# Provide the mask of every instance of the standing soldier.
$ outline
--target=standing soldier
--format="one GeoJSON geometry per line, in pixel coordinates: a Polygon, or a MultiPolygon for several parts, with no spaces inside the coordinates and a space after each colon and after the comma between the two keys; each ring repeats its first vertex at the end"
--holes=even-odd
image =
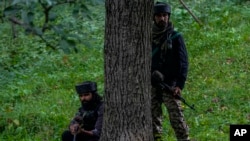
{"type": "Polygon", "coordinates": [[[169,21],[171,13],[171,8],[168,4],[161,2],[157,2],[154,6],[154,17],[153,32],[152,55],[152,72],[158,71],[164,75],[163,82],[167,84],[173,88],[174,92],[172,93],[164,91],[157,87],[157,83],[152,81],[152,109],[153,129],[154,137],[155,141],[162,141],[162,102],[167,108],[171,125],[175,132],[176,137],[178,141],[189,141],[188,127],[184,119],[184,116],[181,109],[180,100],[176,99],[173,95],[180,95],[185,83],[187,77],[188,67],[188,60],[186,48],[182,35],[175,31],[172,23],[169,21]]]}
{"type": "Polygon", "coordinates": [[[81,106],[75,116],[70,123],[69,128],[69,129],[65,131],[62,135],[62,141],[98,141],[100,137],[101,133],[103,117],[103,105],[102,98],[98,95],[97,90],[97,86],[95,82],[87,81],[80,84],[76,85],[76,92],[78,93],[80,101],[81,101],[81,106]]]}

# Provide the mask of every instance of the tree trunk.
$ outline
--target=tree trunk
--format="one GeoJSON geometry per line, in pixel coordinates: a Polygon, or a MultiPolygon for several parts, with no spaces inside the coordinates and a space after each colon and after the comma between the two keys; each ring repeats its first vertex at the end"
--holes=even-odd
{"type": "Polygon", "coordinates": [[[151,33],[153,0],[106,0],[106,14],[105,37],[104,54],[105,52],[105,96],[104,94],[105,106],[104,117],[101,141],[152,141],[153,139],[152,131],[151,110],[150,111],[151,103],[151,95],[150,97],[151,89],[151,75],[150,71],[151,67],[151,33]]]}

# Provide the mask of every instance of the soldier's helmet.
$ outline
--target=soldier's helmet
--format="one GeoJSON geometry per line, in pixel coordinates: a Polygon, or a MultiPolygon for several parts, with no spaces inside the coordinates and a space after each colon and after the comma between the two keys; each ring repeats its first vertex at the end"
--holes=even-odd
{"type": "Polygon", "coordinates": [[[154,6],[154,15],[160,13],[168,13],[170,16],[171,12],[171,8],[169,4],[162,2],[156,2],[154,6]]]}
{"type": "Polygon", "coordinates": [[[75,86],[76,91],[78,94],[82,94],[92,92],[96,92],[97,90],[97,86],[96,82],[89,81],[85,81],[85,82],[78,84],[75,86]]]}

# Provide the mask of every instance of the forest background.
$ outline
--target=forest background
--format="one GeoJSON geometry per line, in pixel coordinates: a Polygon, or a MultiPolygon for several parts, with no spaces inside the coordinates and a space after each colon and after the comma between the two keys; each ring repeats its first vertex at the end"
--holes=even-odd
{"type": "MultiPolygon", "coordinates": [[[[62,133],[67,127],[70,120],[80,105],[79,100],[74,89],[75,84],[87,80],[92,80],[98,83],[99,94],[103,95],[104,75],[104,62],[103,53],[105,12],[104,1],[100,0],[84,1],[77,5],[65,3],[57,5],[51,0],[44,1],[45,3],[54,6],[50,16],[50,22],[44,22],[43,9],[36,0],[15,0],[11,3],[1,0],[0,33],[0,111],[0,141],[10,141],[14,140],[23,141],[59,141],[62,133]],[[18,23],[13,17],[17,15],[25,22],[18,23]],[[15,9],[12,5],[18,5],[15,9]],[[32,13],[26,11],[37,11],[32,13]]],[[[246,0],[185,0],[186,5],[200,21],[201,26],[178,1],[168,1],[172,6],[172,12],[171,19],[175,25],[175,29],[182,33],[186,41],[190,63],[188,79],[183,94],[187,101],[195,105],[197,111],[195,112],[183,105],[185,117],[190,127],[190,137],[197,141],[222,141],[229,140],[229,128],[231,124],[250,124],[250,77],[249,73],[250,51],[250,1],[246,0]]],[[[164,110],[164,140],[175,140],[174,133],[169,123],[166,110],[164,110]]]]}

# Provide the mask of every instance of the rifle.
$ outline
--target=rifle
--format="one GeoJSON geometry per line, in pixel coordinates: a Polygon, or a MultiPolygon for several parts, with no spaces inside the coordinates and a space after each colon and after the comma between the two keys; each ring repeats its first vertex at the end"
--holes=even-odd
{"type": "MultiPolygon", "coordinates": [[[[170,86],[163,82],[164,77],[163,74],[158,71],[154,71],[152,74],[152,79],[154,79],[162,89],[163,90],[168,93],[174,94],[172,93],[174,93],[174,89],[170,87],[170,86]]],[[[191,105],[187,103],[185,99],[179,94],[178,95],[174,95],[176,96],[172,95],[177,99],[178,99],[184,103],[184,104],[190,108],[195,111],[194,104],[191,105]]]]}
{"type": "MultiPolygon", "coordinates": [[[[83,126],[83,118],[81,113],[79,116],[74,117],[74,119],[78,124],[79,122],[79,126],[75,128],[76,132],[78,132],[83,126]]],[[[76,137],[78,133],[77,133],[73,135],[73,141],[76,141],[76,137]]]]}

